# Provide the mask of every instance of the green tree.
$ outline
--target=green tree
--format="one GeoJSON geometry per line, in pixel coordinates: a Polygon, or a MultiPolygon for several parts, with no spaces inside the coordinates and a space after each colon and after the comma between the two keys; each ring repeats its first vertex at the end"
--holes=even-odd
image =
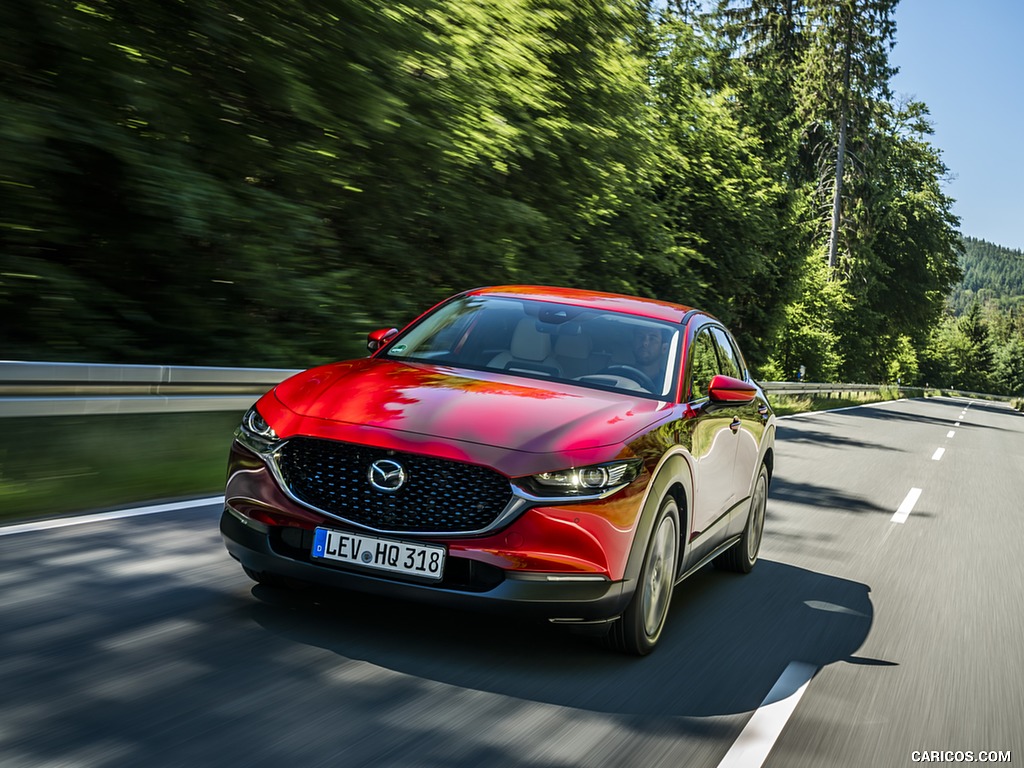
{"type": "Polygon", "coordinates": [[[942,312],[946,294],[961,276],[957,261],[961,249],[957,218],[952,213],[952,200],[941,190],[941,181],[948,172],[937,151],[926,141],[931,129],[924,104],[912,103],[901,109],[881,109],[870,143],[871,150],[863,155],[863,173],[853,178],[847,189],[851,215],[847,237],[856,244],[846,259],[846,282],[859,310],[844,327],[844,348],[848,356],[842,374],[860,380],[882,380],[904,336],[920,347],[942,312]]]}
{"type": "Polygon", "coordinates": [[[946,317],[934,330],[927,348],[922,356],[921,367],[922,378],[929,384],[969,391],[990,392],[993,384],[994,353],[989,336],[989,328],[980,306],[977,302],[962,318],[946,317]]]}
{"type": "Polygon", "coordinates": [[[802,366],[808,381],[836,381],[845,359],[842,352],[840,327],[847,321],[851,308],[848,297],[840,285],[830,280],[827,266],[815,254],[807,259],[800,284],[800,298],[788,304],[785,310],[785,320],[774,351],[768,359],[765,369],[780,373],[785,379],[795,380],[802,366]]]}
{"type": "MultiPolygon", "coordinates": [[[[820,369],[850,380],[885,380],[895,368],[913,370],[905,344],[923,345],[942,308],[944,295],[958,278],[958,222],[951,212],[952,201],[942,192],[941,181],[948,173],[937,151],[926,140],[931,131],[924,104],[894,105],[889,84],[893,71],[887,57],[895,35],[892,0],[844,0],[840,2],[748,0],[719,3],[716,19],[736,56],[749,69],[751,87],[740,91],[746,108],[784,169],[790,209],[799,226],[791,228],[790,248],[806,259],[831,263],[829,301],[805,294],[791,305],[777,347],[794,350],[811,343],[830,364],[820,369]]],[[[801,290],[821,292],[823,286],[815,279],[805,279],[801,290]]]]}
{"type": "Polygon", "coordinates": [[[840,270],[840,251],[850,252],[852,244],[844,236],[844,188],[847,172],[857,173],[857,164],[848,164],[848,156],[860,154],[869,149],[869,132],[875,122],[878,109],[890,99],[889,81],[894,72],[888,61],[888,53],[894,43],[895,25],[892,16],[898,0],[810,0],[807,4],[808,41],[797,82],[797,105],[811,154],[819,165],[819,180],[830,201],[828,231],[828,263],[833,271],[840,270]],[[825,187],[829,174],[831,168],[831,184],[825,187]]]}
{"type": "Polygon", "coordinates": [[[1024,335],[1019,335],[1012,338],[1005,344],[996,349],[994,356],[994,367],[992,381],[1000,394],[1019,396],[1024,395],[1024,335]]]}
{"type": "Polygon", "coordinates": [[[792,296],[799,268],[799,254],[787,246],[794,240],[790,199],[781,181],[781,162],[766,155],[764,141],[737,100],[733,86],[746,78],[745,71],[720,61],[716,47],[680,17],[669,12],[660,19],[651,71],[654,107],[657,117],[657,176],[653,191],[670,245],[638,266],[642,289],[651,295],[706,307],[735,329],[753,361],[763,361],[772,337],[783,321],[783,306],[792,296]]]}
{"type": "MultiPolygon", "coordinates": [[[[343,44],[328,34],[346,35],[353,49],[365,51],[372,29],[381,37],[410,35],[405,24],[349,4],[347,25],[330,24],[326,12],[263,4],[133,4],[117,0],[70,4],[54,2],[4,4],[1,28],[19,43],[5,41],[2,95],[5,119],[1,238],[6,273],[17,275],[5,287],[4,310],[18,330],[11,351],[46,349],[65,359],[273,364],[328,352],[342,340],[324,330],[338,313],[359,315],[359,303],[343,282],[351,264],[332,259],[338,245],[318,182],[334,147],[317,110],[318,101],[350,105],[356,121],[384,124],[396,107],[365,67],[352,66],[316,80],[323,93],[311,93],[304,78],[316,76],[301,61],[343,44]]],[[[354,148],[364,141],[367,125],[342,120],[333,125],[354,148]]],[[[351,174],[361,152],[337,160],[351,174]]]]}
{"type": "Polygon", "coordinates": [[[989,335],[989,328],[979,304],[975,303],[966,314],[957,321],[957,328],[964,341],[960,363],[961,369],[960,374],[964,382],[963,388],[978,391],[986,391],[990,385],[994,359],[993,351],[989,335]]]}

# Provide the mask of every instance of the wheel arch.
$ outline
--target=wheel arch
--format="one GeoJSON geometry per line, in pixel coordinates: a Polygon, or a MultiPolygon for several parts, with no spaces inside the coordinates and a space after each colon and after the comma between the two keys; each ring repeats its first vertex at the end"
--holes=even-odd
{"type": "Polygon", "coordinates": [[[763,457],[762,461],[767,470],[769,483],[772,479],[774,472],[774,445],[768,447],[763,457]]]}
{"type": "Polygon", "coordinates": [[[691,520],[693,485],[693,473],[688,456],[682,450],[666,455],[653,472],[654,476],[648,486],[627,562],[624,575],[626,581],[635,584],[641,571],[648,541],[652,533],[654,524],[664,499],[669,495],[676,501],[679,517],[679,554],[676,566],[679,575],[689,553],[689,535],[691,520]]]}
{"type": "Polygon", "coordinates": [[[752,490],[758,474],[762,465],[766,467],[768,474],[768,480],[770,484],[774,474],[774,468],[775,458],[774,454],[775,442],[775,429],[774,424],[769,427],[759,451],[759,458],[753,469],[753,473],[750,479],[750,489],[752,490]]]}

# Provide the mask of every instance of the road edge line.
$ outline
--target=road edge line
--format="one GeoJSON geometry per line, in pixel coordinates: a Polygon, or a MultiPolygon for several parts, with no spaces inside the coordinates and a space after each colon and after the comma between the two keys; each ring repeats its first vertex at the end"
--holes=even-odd
{"type": "Polygon", "coordinates": [[[759,768],[763,765],[819,667],[801,661],[791,661],[761,704],[748,721],[741,732],[719,764],[717,768],[759,768]]]}
{"type": "Polygon", "coordinates": [[[55,518],[0,527],[0,536],[54,529],[92,523],[154,514],[183,509],[223,504],[224,496],[202,498],[91,514],[65,518],[55,518]]]}

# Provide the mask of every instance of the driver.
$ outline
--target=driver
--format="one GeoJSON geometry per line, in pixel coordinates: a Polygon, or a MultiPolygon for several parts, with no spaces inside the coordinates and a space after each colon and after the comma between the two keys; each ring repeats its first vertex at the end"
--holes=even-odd
{"type": "Polygon", "coordinates": [[[637,365],[635,366],[649,376],[651,380],[660,386],[664,379],[668,348],[668,330],[649,327],[639,327],[634,330],[633,337],[633,352],[637,365]]]}

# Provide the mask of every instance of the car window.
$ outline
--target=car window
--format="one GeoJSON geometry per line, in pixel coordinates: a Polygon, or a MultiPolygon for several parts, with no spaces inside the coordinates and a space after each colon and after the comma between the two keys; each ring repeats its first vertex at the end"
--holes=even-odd
{"type": "Polygon", "coordinates": [[[441,306],[398,337],[386,351],[386,357],[562,381],[573,385],[667,399],[675,397],[681,334],[679,325],[611,310],[513,298],[468,296],[441,306]]]}
{"type": "Polygon", "coordinates": [[[722,373],[740,379],[744,378],[741,364],[738,355],[727,333],[722,328],[714,327],[711,331],[713,337],[716,341],[722,373]]]}
{"type": "Polygon", "coordinates": [[[700,399],[708,396],[708,388],[713,377],[721,372],[715,348],[715,343],[708,328],[703,328],[696,334],[690,349],[690,399],[700,399]]]}

